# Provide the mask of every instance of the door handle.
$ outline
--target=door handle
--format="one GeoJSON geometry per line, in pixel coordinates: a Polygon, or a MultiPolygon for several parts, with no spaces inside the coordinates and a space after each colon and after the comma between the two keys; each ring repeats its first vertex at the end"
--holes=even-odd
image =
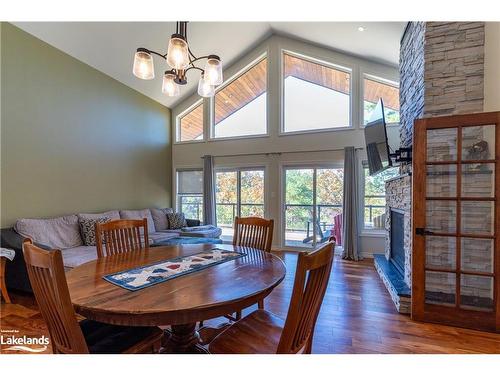
{"type": "Polygon", "coordinates": [[[424,228],[416,228],[415,230],[415,234],[424,236],[426,235],[430,235],[435,234],[431,231],[429,231],[424,228]]]}

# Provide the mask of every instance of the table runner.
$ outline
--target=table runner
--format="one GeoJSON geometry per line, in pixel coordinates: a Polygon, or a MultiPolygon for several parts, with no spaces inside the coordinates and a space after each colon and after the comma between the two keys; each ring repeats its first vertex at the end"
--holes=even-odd
{"type": "Polygon", "coordinates": [[[160,283],[213,266],[248,255],[240,252],[214,248],[213,249],[201,252],[196,254],[174,258],[148,265],[103,276],[106,281],[131,291],[135,291],[160,283]]]}

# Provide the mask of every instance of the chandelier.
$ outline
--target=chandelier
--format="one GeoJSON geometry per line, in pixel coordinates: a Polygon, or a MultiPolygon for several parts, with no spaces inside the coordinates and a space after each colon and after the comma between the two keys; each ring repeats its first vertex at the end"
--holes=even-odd
{"type": "Polygon", "coordinates": [[[171,97],[179,95],[180,91],[180,85],[187,84],[186,72],[193,69],[201,72],[198,84],[198,94],[203,97],[212,97],[215,93],[215,87],[223,82],[222,67],[222,63],[219,56],[211,54],[206,56],[196,57],[191,51],[187,39],[187,22],[176,22],[176,33],[172,35],[169,41],[167,53],[163,54],[144,48],[138,48],[134,56],[133,73],[136,77],[146,80],[151,80],[155,78],[153,58],[153,54],[165,59],[170,69],[165,71],[163,76],[162,87],[162,92],[171,97]],[[204,70],[194,64],[198,61],[206,59],[204,70]]]}

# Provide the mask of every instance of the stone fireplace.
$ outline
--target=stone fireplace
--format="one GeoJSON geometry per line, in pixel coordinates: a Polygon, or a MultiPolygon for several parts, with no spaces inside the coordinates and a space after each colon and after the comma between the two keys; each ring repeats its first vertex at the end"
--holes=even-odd
{"type": "MultiPolygon", "coordinates": [[[[420,118],[466,113],[483,112],[484,95],[484,22],[409,22],[401,40],[400,51],[400,125],[399,130],[401,147],[410,147],[413,142],[413,134],[414,120],[420,118]]],[[[412,240],[411,205],[412,184],[411,165],[401,165],[400,176],[386,181],[386,238],[385,255],[375,255],[374,260],[376,268],[388,290],[399,312],[410,313],[411,309],[412,240]],[[391,251],[394,240],[403,243],[403,253],[398,253],[398,260],[394,261],[391,251]],[[403,234],[398,216],[397,228],[392,227],[393,212],[403,214],[403,234]]]]}

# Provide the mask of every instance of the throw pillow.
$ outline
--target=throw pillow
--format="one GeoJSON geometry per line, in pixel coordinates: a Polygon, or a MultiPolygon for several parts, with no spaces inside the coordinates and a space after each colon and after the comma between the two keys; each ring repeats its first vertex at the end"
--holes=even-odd
{"type": "Polygon", "coordinates": [[[185,215],[182,213],[167,213],[167,217],[169,224],[169,229],[180,229],[186,226],[187,226],[185,215]]]}
{"type": "Polygon", "coordinates": [[[164,208],[160,209],[156,208],[150,208],[151,213],[154,223],[154,227],[156,231],[168,230],[168,220],[166,215],[169,213],[173,213],[173,209],[171,208],[164,208]]]}
{"type": "Polygon", "coordinates": [[[96,223],[102,224],[111,220],[107,217],[101,217],[93,219],[87,218],[80,218],[79,221],[82,237],[83,241],[86,246],[96,246],[96,233],[95,229],[96,223]]]}

